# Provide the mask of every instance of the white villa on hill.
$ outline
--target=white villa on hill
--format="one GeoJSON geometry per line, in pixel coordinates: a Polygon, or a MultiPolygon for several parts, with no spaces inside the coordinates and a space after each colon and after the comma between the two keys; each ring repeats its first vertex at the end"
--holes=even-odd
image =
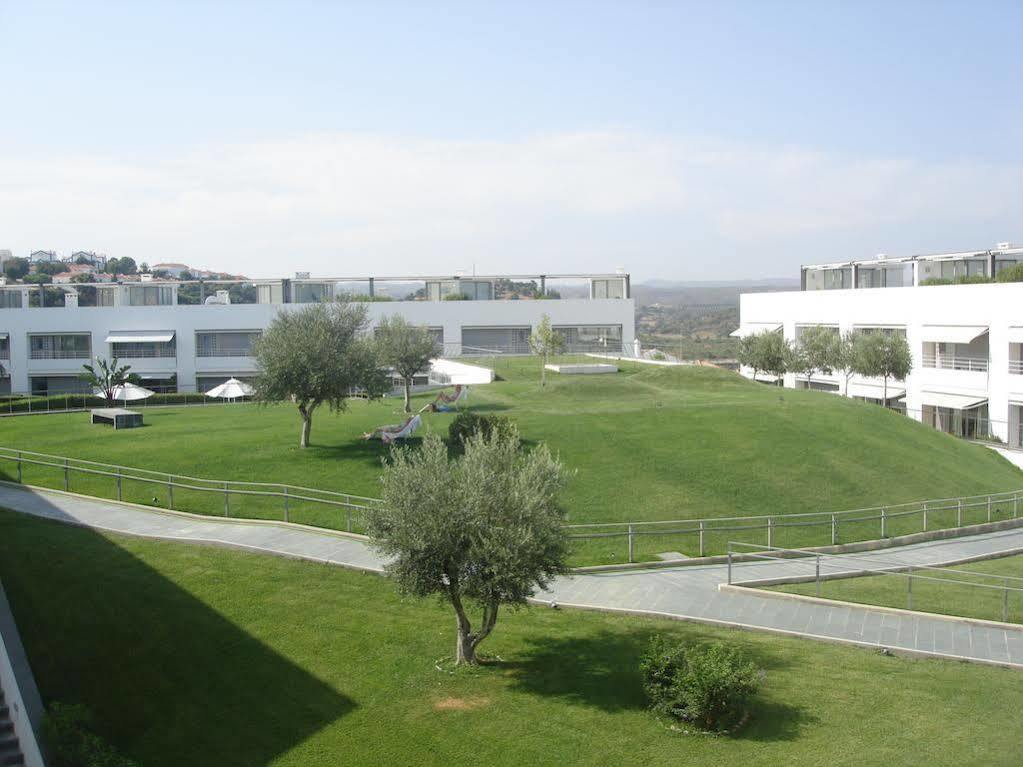
{"type": "MultiPolygon", "coordinates": [[[[743,294],[740,300],[740,327],[733,335],[781,330],[785,338],[798,343],[802,329],[811,326],[833,327],[838,331],[880,329],[905,334],[913,354],[913,369],[907,380],[889,386],[889,406],[895,404],[912,417],[943,430],[965,437],[992,436],[1015,447],[1023,447],[1023,283],[925,284],[964,277],[990,277],[1023,261],[1023,249],[1004,242],[989,250],[835,263],[802,267],[801,291],[743,294]]],[[[785,375],[784,386],[846,392],[843,374],[806,376],[785,375]]],[[[883,398],[881,381],[853,377],[849,383],[847,395],[879,401],[883,398]]]]}

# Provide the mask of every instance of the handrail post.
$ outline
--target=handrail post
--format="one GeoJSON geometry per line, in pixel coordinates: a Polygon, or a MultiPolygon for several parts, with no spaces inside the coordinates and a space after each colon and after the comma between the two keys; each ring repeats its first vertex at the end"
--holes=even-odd
{"type": "Polygon", "coordinates": [[[816,555],[815,569],[816,595],[819,599],[821,596],[821,569],[820,571],[821,558],[820,553],[816,555]]]}
{"type": "Polygon", "coordinates": [[[833,546],[837,544],[837,516],[833,513],[831,516],[831,545],[833,546]]]}
{"type": "Polygon", "coordinates": [[[64,490],[69,492],[69,469],[68,460],[66,457],[64,460],[64,490]]]}
{"type": "Polygon", "coordinates": [[[957,501],[957,527],[962,527],[962,519],[963,503],[961,497],[957,501]]]}
{"type": "Polygon", "coordinates": [[[228,482],[224,481],[224,515],[225,517],[229,516],[229,495],[228,482]]]}
{"type": "Polygon", "coordinates": [[[767,524],[767,544],[768,548],[773,548],[773,518],[768,517],[767,524]]]}
{"type": "Polygon", "coordinates": [[[913,607],[912,586],[912,566],[909,566],[907,573],[907,609],[912,611],[913,607]]]}
{"type": "Polygon", "coordinates": [[[631,563],[634,561],[634,529],[632,524],[628,524],[628,562],[631,563]]]}
{"type": "Polygon", "coordinates": [[[350,506],[346,508],[346,524],[347,532],[352,532],[352,521],[351,508],[350,506]]]}
{"type": "Polygon", "coordinates": [[[287,485],[283,486],[284,500],[284,521],[289,523],[289,504],[288,489],[287,485]]]}
{"type": "Polygon", "coordinates": [[[117,500],[120,501],[122,500],[122,480],[121,469],[118,465],[116,474],[117,488],[117,500]]]}
{"type": "Polygon", "coordinates": [[[173,482],[169,473],[167,476],[168,506],[168,509],[173,509],[173,482]]]}
{"type": "Polygon", "coordinates": [[[1013,519],[1017,518],[1018,514],[1019,494],[1014,494],[1013,499],[1013,519]]]}
{"type": "Polygon", "coordinates": [[[989,494],[987,497],[987,521],[990,522],[992,521],[992,508],[991,497],[989,494]]]}
{"type": "Polygon", "coordinates": [[[732,585],[732,557],[731,544],[729,544],[727,555],[727,581],[728,585],[732,585]]]}
{"type": "Polygon", "coordinates": [[[887,537],[887,516],[886,509],[882,508],[880,513],[881,531],[881,538],[883,539],[887,537]]]}
{"type": "Polygon", "coordinates": [[[705,553],[704,541],[705,531],[705,522],[701,520],[699,523],[699,556],[703,557],[705,553]]]}
{"type": "Polygon", "coordinates": [[[22,458],[21,451],[17,451],[17,479],[18,483],[22,483],[23,481],[22,458]]]}
{"type": "Polygon", "coordinates": [[[925,502],[923,505],[923,532],[927,532],[928,512],[927,503],[925,502]]]}
{"type": "Polygon", "coordinates": [[[1002,617],[1002,622],[1008,622],[1008,597],[1009,593],[1008,588],[1008,580],[1006,577],[1003,581],[1003,594],[1002,617]]]}

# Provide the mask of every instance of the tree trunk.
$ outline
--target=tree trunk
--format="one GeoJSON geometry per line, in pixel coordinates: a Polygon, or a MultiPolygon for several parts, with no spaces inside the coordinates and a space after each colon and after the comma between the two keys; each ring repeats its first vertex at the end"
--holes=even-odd
{"type": "Polygon", "coordinates": [[[889,376],[885,375],[883,381],[883,406],[887,408],[887,382],[889,376]]]}
{"type": "Polygon", "coordinates": [[[546,376],[547,370],[546,366],[547,358],[546,354],[541,355],[541,386],[545,388],[546,382],[546,376]]]}
{"type": "Polygon", "coordinates": [[[476,648],[492,631],[496,623],[499,604],[493,601],[484,606],[483,618],[480,630],[476,632],[472,631],[471,624],[466,614],[458,592],[457,578],[453,578],[449,573],[449,596],[456,614],[456,642],[455,661],[456,665],[475,665],[479,663],[476,653],[476,648]]]}
{"type": "Polygon", "coordinates": [[[407,414],[411,412],[410,402],[411,392],[411,386],[412,378],[407,376],[404,380],[404,412],[407,414]]]}
{"type": "Polygon", "coordinates": [[[303,421],[302,426],[300,440],[300,447],[305,448],[309,446],[311,431],[313,413],[318,403],[308,405],[304,402],[298,402],[298,408],[303,421]]]}

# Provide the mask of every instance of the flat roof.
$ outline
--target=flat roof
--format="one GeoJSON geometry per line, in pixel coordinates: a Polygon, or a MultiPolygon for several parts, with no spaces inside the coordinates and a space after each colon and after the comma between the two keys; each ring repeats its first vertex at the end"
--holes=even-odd
{"type": "Polygon", "coordinates": [[[816,264],[803,264],[801,269],[824,269],[848,267],[854,265],[896,265],[910,263],[917,261],[931,261],[986,257],[990,255],[1010,255],[1023,257],[1023,247],[1014,247],[1003,249],[996,248],[979,250],[928,254],[920,254],[908,256],[897,256],[816,264]]]}

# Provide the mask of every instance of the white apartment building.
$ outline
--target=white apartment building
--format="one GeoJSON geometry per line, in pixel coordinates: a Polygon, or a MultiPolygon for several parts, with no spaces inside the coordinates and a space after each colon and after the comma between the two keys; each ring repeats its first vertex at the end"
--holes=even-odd
{"type": "MultiPolygon", "coordinates": [[[[843,334],[848,331],[904,333],[912,352],[914,368],[905,381],[889,382],[888,403],[916,419],[953,434],[966,437],[994,437],[1014,447],[1023,447],[1023,283],[940,284],[954,279],[987,279],[1023,261],[1023,249],[1004,242],[990,250],[847,262],[802,267],[801,291],[747,294],[740,297],[740,327],[733,335],[741,336],[766,331],[781,331],[786,339],[798,343],[803,328],[823,325],[843,334]]],[[[883,398],[881,380],[852,377],[848,382],[841,372],[831,375],[785,376],[784,386],[825,390],[880,402],[883,398]]]]}
{"type": "Polygon", "coordinates": [[[75,284],[45,287],[21,284],[0,284],[0,392],[48,394],[81,390],[82,365],[97,357],[117,357],[155,389],[203,392],[232,376],[244,379],[255,374],[252,344],[278,313],[295,310],[303,305],[350,294],[377,299],[366,304],[373,326],[384,316],[402,315],[411,323],[428,326],[448,356],[528,353],[528,336],[546,313],[564,338],[569,351],[614,351],[633,348],[635,338],[634,307],[628,274],[615,274],[458,277],[336,278],[201,282],[145,280],[137,282],[75,284]],[[502,289],[512,281],[534,280],[544,300],[502,298],[502,289]],[[379,300],[385,290],[400,300],[379,300]],[[566,298],[553,298],[563,284],[566,298]]]}

